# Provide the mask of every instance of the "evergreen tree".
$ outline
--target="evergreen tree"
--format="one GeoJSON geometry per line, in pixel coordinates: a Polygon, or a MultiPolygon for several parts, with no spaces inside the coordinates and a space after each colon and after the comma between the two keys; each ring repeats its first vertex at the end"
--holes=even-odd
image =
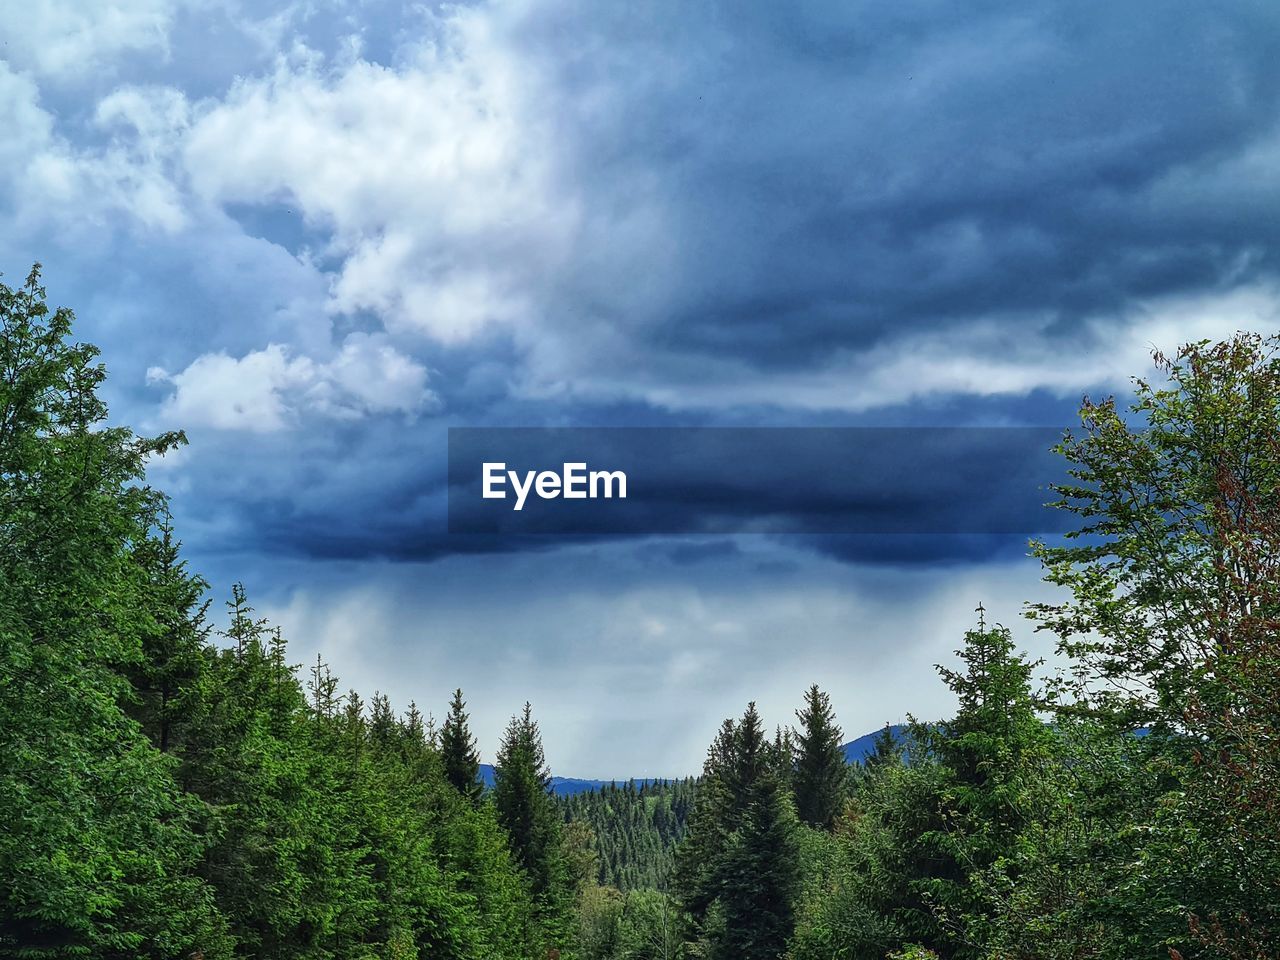
{"type": "Polygon", "coordinates": [[[620,786],[616,783],[559,799],[558,804],[566,821],[586,823],[594,837],[597,860],[596,880],[602,885],[614,887],[624,892],[642,888],[665,890],[669,887],[675,846],[684,837],[687,813],[697,784],[692,777],[676,781],[643,782],[637,789],[632,781],[620,786]]]}
{"type": "Polygon", "coordinates": [[[1063,444],[1082,485],[1061,492],[1091,522],[1089,542],[1039,550],[1053,581],[1073,588],[1072,602],[1035,611],[1060,633],[1082,681],[1033,696],[1032,668],[1006,628],[980,620],[942,677],[959,702],[951,720],[910,726],[905,763],[891,727],[853,779],[849,815],[828,831],[845,796],[839,731],[825,693],[809,689],[796,738],[785,728],[767,738],[754,706],[719,729],[698,782],[620,784],[557,802],[529,705],[503,736],[492,804],[479,797],[475,748],[460,690],[440,735],[413,705],[399,716],[386,695],[338,697],[338,680],[319,658],[304,686],[281,631],[255,616],[243,586],[234,586],[222,635],[211,640],[201,580],[184,567],[163,496],[144,485],[144,461],[183,441],[175,434],[148,440],[107,424],[94,348],[69,342],[71,313],[48,310],[36,271],[22,288],[0,287],[0,851],[0,959],[372,960],[539,960],[558,952],[588,960],[849,960],[907,956],[965,960],[1098,960],[1150,956],[1261,960],[1280,946],[1277,625],[1280,615],[1280,340],[1242,336],[1216,347],[1193,344],[1162,365],[1173,383],[1167,391],[1140,384],[1138,409],[1152,429],[1135,432],[1110,403],[1086,405],[1086,436],[1063,444]],[[582,936],[575,945],[569,912],[577,893],[582,936]]]}
{"type": "Polygon", "coordinates": [[[885,727],[878,733],[873,743],[872,754],[865,759],[864,764],[865,769],[871,770],[900,760],[902,753],[902,745],[892,725],[886,723],[885,727]]]}
{"type": "Polygon", "coordinates": [[[50,313],[36,267],[17,290],[0,283],[0,824],[0,957],[170,958],[201,950],[210,958],[227,956],[229,942],[208,888],[193,874],[203,848],[196,826],[197,806],[175,788],[170,762],[152,743],[175,720],[176,685],[190,676],[186,640],[168,635],[186,611],[164,608],[187,594],[181,575],[152,535],[165,516],[164,498],[143,484],[145,460],[185,441],[179,433],[148,439],[106,424],[107,409],[98,392],[105,375],[93,346],[69,342],[73,315],[63,308],[50,313]],[[164,587],[153,596],[153,579],[164,587]]]}
{"type": "Polygon", "coordinates": [[[788,791],[792,791],[797,753],[797,745],[794,733],[789,726],[778,725],[775,729],[774,737],[767,750],[769,759],[779,783],[788,791]]]}
{"type": "Polygon", "coordinates": [[[1009,629],[999,624],[987,626],[982,606],[978,628],[966,632],[963,646],[956,652],[964,667],[959,670],[938,666],[939,673],[958,701],[958,711],[952,721],[917,731],[919,736],[936,751],[938,756],[954,774],[958,783],[981,789],[1011,771],[1020,770],[1027,753],[1042,750],[1048,739],[1048,732],[1036,713],[1031,686],[1032,673],[1038,664],[1027,660],[1017,649],[1009,629]]]}
{"type": "MultiPolygon", "coordinates": [[[[95,348],[70,342],[71,313],[49,312],[35,271],[17,291],[0,284],[0,823],[0,960],[167,960],[197,956],[203,960],[369,960],[374,957],[431,957],[435,960],[526,960],[545,956],[545,923],[533,924],[534,903],[490,805],[466,802],[449,784],[420,714],[397,719],[386,696],[376,695],[367,715],[358,697],[338,698],[336,676],[319,660],[304,692],[281,632],[255,616],[242,586],[233,588],[226,629],[214,643],[205,624],[204,582],[185,570],[163,496],[143,484],[145,461],[184,441],[179,433],[148,440],[107,424],[95,348]]],[[[556,849],[543,872],[554,876],[556,849]]]]}
{"type": "MultiPolygon", "coordinates": [[[[937,860],[955,866],[930,879],[929,888],[936,909],[948,922],[968,925],[967,942],[986,924],[971,887],[973,877],[1015,852],[1019,837],[1028,820],[1029,804],[1052,753],[1052,732],[1037,716],[1030,681],[1036,664],[1027,660],[1018,650],[1007,627],[987,625],[981,605],[978,628],[966,632],[959,654],[963,669],[937,668],[959,703],[956,717],[946,724],[916,727],[915,736],[947,771],[946,784],[938,801],[947,823],[935,836],[937,860]]],[[[980,948],[966,944],[956,955],[981,957],[980,948]]]]}
{"type": "Polygon", "coordinates": [[[793,784],[797,813],[802,822],[823,829],[830,829],[844,805],[847,768],[842,743],[842,732],[835,719],[829,696],[815,684],[806,693],[804,707],[796,712],[801,725],[796,733],[797,755],[793,784]]]}
{"type": "Polygon", "coordinates": [[[134,690],[129,710],[162,754],[181,749],[185,729],[200,708],[197,701],[204,693],[205,652],[209,631],[206,621],[208,602],[201,599],[207,587],[206,581],[189,573],[180,556],[167,508],[158,519],[157,534],[138,543],[134,556],[148,576],[146,599],[153,623],[142,635],[142,656],[126,669],[134,690]]]}
{"type": "Polygon", "coordinates": [[[479,776],[479,757],[476,747],[476,742],[471,733],[461,689],[456,689],[450,705],[450,711],[440,730],[440,750],[446,778],[462,795],[474,802],[479,802],[484,789],[479,776]]]}
{"type": "Polygon", "coordinates": [[[726,720],[709,751],[686,839],[678,850],[676,877],[678,893],[692,924],[689,934],[691,948],[710,957],[740,960],[774,960],[782,954],[791,931],[798,870],[794,815],[779,775],[772,746],[766,738],[753,702],[739,723],[726,720]]]}
{"type": "Polygon", "coordinates": [[[498,751],[495,769],[494,805],[498,820],[507,833],[514,860],[526,875],[536,907],[536,915],[553,944],[567,940],[570,903],[564,864],[560,857],[561,821],[550,792],[551,774],[546,764],[539,727],[532,717],[530,704],[526,703],[521,714],[512,718],[505,732],[498,751]]]}
{"type": "Polygon", "coordinates": [[[735,797],[737,827],[725,849],[719,869],[719,904],[724,924],[723,938],[716,948],[719,956],[753,960],[774,960],[782,954],[793,925],[793,899],[797,885],[798,857],[794,832],[794,814],[786,800],[785,789],[775,770],[768,765],[768,750],[758,714],[752,702],[738,725],[732,787],[735,797]]]}
{"type": "Polygon", "coordinates": [[[199,871],[212,887],[241,950],[263,959],[293,957],[321,949],[342,934],[337,923],[344,907],[368,909],[368,882],[355,845],[336,836],[343,826],[342,792],[335,788],[332,758],[317,743],[304,721],[308,715],[306,699],[291,667],[284,663],[283,641],[252,609],[243,586],[237,583],[227,604],[228,624],[222,634],[227,646],[208,650],[207,694],[199,714],[193,718],[177,771],[183,787],[204,801],[207,821],[205,828],[212,840],[199,871]]]}
{"type": "Polygon", "coordinates": [[[690,938],[697,938],[712,918],[717,892],[717,868],[735,824],[735,799],[731,787],[731,770],[736,748],[736,723],[731,719],[725,719],[708,749],[696,797],[688,815],[688,827],[684,841],[677,847],[675,858],[675,888],[684,911],[691,921],[690,938]]]}

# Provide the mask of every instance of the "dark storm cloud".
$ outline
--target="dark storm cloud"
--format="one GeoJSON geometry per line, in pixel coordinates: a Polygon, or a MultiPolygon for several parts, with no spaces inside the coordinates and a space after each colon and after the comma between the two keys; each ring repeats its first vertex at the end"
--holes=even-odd
{"type": "Polygon", "coordinates": [[[454,429],[449,431],[449,530],[454,533],[620,534],[742,533],[981,534],[1044,532],[1062,527],[1061,515],[1044,507],[1054,496],[1048,484],[1068,481],[1062,462],[1051,450],[1063,432],[1050,428],[711,428],[518,428],[454,429]],[[576,486],[574,500],[567,496],[570,483],[576,486]],[[550,482],[549,495],[541,490],[544,479],[550,482]],[[576,463],[576,481],[566,473],[576,463]]]}
{"type": "Polygon", "coordinates": [[[384,454],[390,437],[364,427],[318,433],[304,454],[295,449],[289,468],[295,482],[288,495],[256,489],[241,465],[271,456],[274,437],[242,438],[226,456],[203,458],[215,466],[181,502],[235,503],[234,520],[205,542],[236,553],[253,550],[323,559],[433,560],[452,554],[541,553],[573,545],[677,535],[665,559],[680,565],[733,555],[736,534],[808,534],[781,538],[787,545],[848,561],[910,566],[1004,559],[1025,552],[1026,536],[1063,528],[1066,516],[1044,509],[1050,482],[1063,479],[1062,465],[1049,450],[1060,431],[1044,428],[809,428],[503,429],[450,431],[447,475],[440,461],[443,436],[399,434],[406,447],[399,457],[384,454]],[[512,510],[512,502],[480,498],[480,461],[502,460],[521,473],[580,459],[592,466],[627,471],[628,500],[527,500],[521,513],[512,510]],[[418,449],[417,461],[402,454],[418,449]]]}
{"type": "MultiPolygon", "coordinates": [[[[586,192],[608,212],[631,209],[647,183],[670,218],[669,244],[680,267],[655,279],[664,291],[643,306],[629,303],[617,269],[571,274],[563,297],[584,315],[617,312],[647,327],[640,338],[662,351],[736,355],[763,369],[808,365],[842,348],[857,350],[913,332],[938,330],[981,318],[1001,323],[1016,337],[1033,317],[1065,346],[1089,345],[1079,325],[1086,317],[1119,317],[1133,301],[1275,274],[1280,205],[1275,179],[1249,186],[1232,165],[1251,149],[1274,150],[1280,73],[1280,9],[1272,4],[1073,3],[743,5],[571,12],[543,23],[538,36],[547,46],[574,35],[576,51],[560,68],[566,115],[586,192]]],[[[639,286],[653,282],[643,259],[634,265],[639,286]]]]}
{"type": "MultiPolygon", "coordinates": [[[[210,546],[333,558],[425,559],[453,552],[547,550],[544,538],[462,540],[445,536],[444,432],[447,425],[836,425],[881,423],[1056,423],[1069,412],[1060,397],[1111,381],[1109,332],[1140,320],[1135,304],[1276,279],[1280,215],[1280,7],[1269,3],[832,3],[622,6],[549,0],[421,11],[389,3],[264,8],[256,22],[234,4],[208,15],[186,6],[173,15],[165,56],[128,49],[109,70],[40,83],[59,136],[99,146],[117,134],[95,124],[85,89],[104,96],[121,84],[171,84],[188,98],[163,168],[190,220],[168,234],[124,227],[96,207],[64,235],[60,213],[38,228],[25,219],[0,246],[11,278],[38,254],[50,262],[49,285],[80,312],[83,334],[104,346],[117,413],[141,428],[191,427],[193,446],[159,484],[173,483],[180,508],[210,546]],[[304,408],[334,377],[300,370],[303,361],[330,362],[348,334],[396,326],[399,309],[336,311],[329,297],[344,259],[338,208],[306,209],[265,170],[222,197],[192,194],[183,140],[193,125],[274,71],[277,89],[302,75],[316,121],[356,54],[387,67],[379,82],[456,67],[450,58],[424,59],[444,18],[460,10],[481,19],[487,44],[455,50],[482,78],[503,71],[538,83],[538,112],[500,128],[546,167],[548,217],[572,206],[567,255],[547,269],[518,273],[519,320],[447,344],[395,327],[387,342],[425,368],[439,407],[325,418],[304,408]],[[198,403],[156,413],[174,379],[145,386],[149,368],[173,375],[204,354],[245,355],[281,343],[303,385],[280,386],[281,422],[265,434],[181,421],[198,403]],[[1027,377],[983,399],[981,378],[932,386],[910,352],[933,338],[946,344],[943,361],[961,372],[983,359],[1003,359],[1027,377]],[[834,357],[901,363],[852,405],[825,395],[842,384],[819,377],[834,357]],[[1024,349],[1051,368],[1074,360],[1081,381],[1043,391],[1024,349]],[[281,56],[297,40],[327,59],[323,70],[281,56]],[[696,391],[728,386],[732,398],[719,404],[696,391]],[[813,382],[813,395],[791,404],[789,391],[813,382]]],[[[984,541],[855,540],[797,540],[838,558],[948,561],[1002,554],[984,541]]],[[[416,185],[352,165],[333,190],[355,189],[364,205],[396,211],[400,199],[377,190],[416,185]]],[[[696,508],[700,484],[675,468],[660,483],[667,515],[696,508]]],[[[821,486],[798,484],[792,497],[765,506],[780,517],[815,516],[825,508],[821,486]]],[[[749,521],[762,504],[716,487],[706,494],[723,516],[749,521]]],[[[486,215],[485,198],[459,191],[447,209],[486,215]]],[[[481,257],[491,236],[459,236],[457,257],[481,257]]],[[[537,257],[532,243],[494,246],[494,258],[537,257]]],[[[255,374],[246,366],[223,385],[230,394],[255,374]]],[[[404,109],[432,111],[429,98],[404,109]]]]}
{"type": "Polygon", "coordinates": [[[917,568],[921,567],[962,568],[996,562],[1010,562],[1029,556],[1031,551],[1028,537],[1014,534],[906,534],[901,535],[791,536],[780,539],[794,549],[806,550],[847,563],[870,564],[885,568],[917,568]]]}

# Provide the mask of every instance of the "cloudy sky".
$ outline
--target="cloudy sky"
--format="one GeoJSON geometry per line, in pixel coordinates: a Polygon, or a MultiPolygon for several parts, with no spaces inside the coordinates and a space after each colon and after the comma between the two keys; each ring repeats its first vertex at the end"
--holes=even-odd
{"type": "MultiPolygon", "coordinates": [[[[154,482],[171,492],[189,556],[222,596],[236,578],[291,637],[299,662],[322,652],[347,683],[440,713],[454,685],[464,687],[488,758],[506,717],[532,699],[557,774],[600,777],[693,773],[719,720],[756,698],[770,723],[785,722],[809,681],[828,687],[849,735],[948,705],[930,666],[954,648],[979,599],[1006,623],[1046,591],[1022,549],[916,537],[868,550],[834,538],[738,536],[578,540],[479,550],[444,535],[447,426],[1054,425],[1068,421],[1082,393],[1122,392],[1154,346],[1277,326],[1280,281],[1280,8],[1268,0],[1202,4],[905,0],[614,4],[573,0],[501,0],[443,5],[372,0],[32,0],[0,25],[0,267],[11,284],[40,259],[52,298],[77,310],[80,336],[104,348],[114,417],[142,432],[184,427],[192,445],[156,466],[154,482]]],[[[1028,647],[1047,645],[1018,625],[1028,647]]]]}

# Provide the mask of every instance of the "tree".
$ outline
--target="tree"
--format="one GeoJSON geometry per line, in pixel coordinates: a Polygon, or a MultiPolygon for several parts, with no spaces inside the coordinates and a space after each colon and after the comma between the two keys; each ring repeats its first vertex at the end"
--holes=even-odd
{"type": "Polygon", "coordinates": [[[479,757],[476,747],[476,742],[471,733],[461,689],[456,689],[450,705],[450,711],[440,731],[440,751],[446,778],[462,795],[477,803],[483,794],[483,785],[479,777],[479,757]]]}
{"type": "Polygon", "coordinates": [[[1189,343],[1171,357],[1155,354],[1156,366],[1168,382],[1160,387],[1136,378],[1136,398],[1126,418],[1112,397],[1097,403],[1086,398],[1081,410],[1081,433],[1068,433],[1057,449],[1069,463],[1073,482],[1057,485],[1058,506],[1082,521],[1061,545],[1036,544],[1048,581],[1071,590],[1067,603],[1033,605],[1030,615],[1058,635],[1062,651],[1076,660],[1082,674],[1072,693],[1122,717],[1130,725],[1177,731],[1189,729],[1185,707],[1194,688],[1206,697],[1211,682],[1203,667],[1217,652],[1219,637],[1208,628],[1225,597],[1240,599],[1257,585],[1264,570],[1252,562],[1226,528],[1247,509],[1253,517],[1274,516],[1280,504],[1280,338],[1241,334],[1223,344],[1189,343]]]}
{"type": "Polygon", "coordinates": [[[507,833],[513,857],[526,876],[536,907],[536,916],[553,943],[567,940],[572,905],[564,863],[561,857],[561,821],[550,792],[551,774],[546,764],[539,727],[532,717],[530,704],[526,703],[521,714],[511,719],[499,747],[495,769],[494,806],[498,820],[507,833]]]}
{"type": "Polygon", "coordinates": [[[93,346],[70,342],[73,315],[67,309],[49,310],[37,266],[19,289],[0,284],[0,823],[0,957],[173,957],[202,949],[209,958],[227,956],[230,944],[208,888],[193,873],[204,846],[196,831],[197,806],[175,788],[170,761],[149,740],[172,718],[151,687],[144,703],[129,680],[167,672],[150,644],[166,632],[164,600],[150,595],[162,548],[151,539],[166,510],[163,497],[143,484],[145,461],[184,442],[180,433],[141,439],[125,428],[106,426],[107,409],[98,392],[105,374],[93,346]],[[136,708],[149,730],[125,713],[136,708]]]}
{"type": "Polygon", "coordinates": [[[694,952],[711,957],[750,960],[777,960],[791,934],[798,873],[794,812],[787,799],[771,744],[767,739],[753,702],[737,724],[727,719],[709,751],[686,838],[677,853],[676,887],[693,924],[689,934],[694,952]]]}
{"type": "Polygon", "coordinates": [[[691,920],[690,938],[698,938],[708,924],[717,895],[718,865],[736,823],[736,800],[731,785],[731,767],[735,760],[737,725],[732,719],[725,719],[708,749],[697,793],[689,814],[685,838],[676,849],[674,878],[676,891],[685,912],[691,920]]]}
{"type": "MultiPolygon", "coordinates": [[[[944,724],[916,725],[912,733],[928,755],[946,771],[936,803],[944,821],[925,840],[941,868],[922,880],[931,906],[955,942],[956,956],[981,957],[982,944],[990,937],[991,918],[987,904],[973,891],[973,878],[1013,855],[1027,826],[1046,815],[1037,805],[1046,770],[1052,765],[1053,734],[1037,715],[1031,684],[1035,664],[1018,651],[1008,628],[998,624],[989,627],[980,604],[978,628],[967,631],[958,653],[963,669],[936,668],[959,702],[956,716],[944,724]]],[[[946,943],[925,945],[946,948],[946,943]]]]}
{"type": "MultiPolygon", "coordinates": [[[[849,816],[840,822],[835,850],[812,844],[793,951],[796,960],[855,960],[916,946],[951,960],[1012,956],[1048,959],[1052,954],[1026,949],[1036,929],[1020,911],[1047,908],[1051,886],[1038,886],[1046,904],[1034,904],[1030,896],[1016,904],[1006,882],[1020,877],[1006,866],[1024,853],[1029,838],[1043,826],[1056,827],[1059,804],[1053,794],[1068,777],[1054,778],[1053,732],[1037,717],[1030,685],[1033,665],[1016,650],[1009,630],[980,618],[977,628],[967,632],[958,654],[961,668],[938,667],[960,704],[956,716],[943,723],[912,722],[907,735],[908,762],[899,762],[901,748],[890,726],[879,736],[877,753],[856,778],[849,816]],[[1017,951],[991,950],[1003,929],[1018,932],[1017,951]]],[[[1041,879],[1052,876],[1050,857],[1034,864],[1041,879]]]]}
{"type": "Polygon", "coordinates": [[[203,801],[205,832],[212,838],[198,871],[213,889],[240,949],[262,958],[285,958],[317,950],[350,932],[342,924],[368,914],[372,899],[367,871],[351,831],[345,805],[350,787],[338,778],[335,758],[306,722],[310,714],[303,690],[285,656],[284,638],[254,613],[242,584],[235,584],[226,606],[229,624],[220,634],[226,645],[207,649],[206,693],[190,723],[176,772],[184,788],[203,801]]]}
{"type": "Polygon", "coordinates": [[[153,624],[142,636],[142,657],[126,669],[135,692],[128,708],[161,753],[171,753],[181,749],[186,728],[200,709],[199,700],[205,693],[205,649],[210,631],[205,619],[209,602],[202,599],[208,583],[189,573],[179,555],[180,545],[175,539],[171,519],[166,509],[157,521],[157,535],[139,542],[134,556],[148,578],[146,601],[152,612],[153,624]]]}
{"type": "Polygon", "coordinates": [[[591,828],[596,854],[596,879],[600,884],[614,887],[623,892],[644,888],[665,890],[669,885],[674,847],[684,835],[690,799],[696,789],[694,778],[678,781],[643,783],[637,791],[630,785],[607,784],[599,789],[559,798],[557,802],[568,823],[582,822],[591,828]]]}
{"type": "MultiPolygon", "coordinates": [[[[1227,865],[1222,890],[1247,892],[1243,899],[1221,894],[1207,915],[1193,918],[1195,937],[1235,960],[1280,954],[1280,713],[1280,520],[1280,511],[1268,509],[1259,498],[1237,489],[1223,488],[1216,525],[1232,565],[1224,571],[1231,586],[1211,612],[1208,629],[1215,642],[1203,669],[1206,678],[1192,694],[1185,712],[1185,723],[1202,738],[1191,759],[1186,798],[1193,822],[1199,826],[1217,862],[1227,865]]],[[[1277,434],[1265,456],[1280,459],[1280,438],[1277,434]]],[[[1234,481],[1224,472],[1223,487],[1234,481]]]]}
{"type": "Polygon", "coordinates": [[[901,758],[902,746],[892,725],[886,723],[884,727],[877,735],[873,743],[873,749],[871,755],[867,757],[863,767],[870,771],[890,763],[898,762],[901,758]]]}
{"type": "Polygon", "coordinates": [[[842,741],[842,732],[836,721],[829,697],[815,684],[805,693],[805,707],[795,713],[801,724],[795,735],[797,754],[793,783],[797,814],[803,823],[829,830],[844,806],[847,773],[842,741]]]}
{"type": "MultiPolygon", "coordinates": [[[[0,285],[0,824],[0,960],[172,960],[177,957],[331,960],[429,956],[441,960],[524,960],[543,956],[547,935],[532,918],[534,903],[490,805],[467,802],[451,787],[419,713],[398,719],[385,696],[375,695],[367,712],[358,697],[339,698],[337,679],[319,659],[305,693],[280,630],[255,615],[242,585],[233,587],[225,630],[214,640],[205,623],[204,581],[185,570],[163,495],[145,485],[145,461],[184,441],[179,433],[148,439],[111,425],[97,390],[105,374],[93,347],[70,342],[71,313],[48,310],[36,270],[21,289],[0,285]]],[[[555,876],[554,849],[543,873],[555,876]]]]}
{"type": "Polygon", "coordinates": [[[1280,488],[1280,336],[1238,335],[1223,343],[1187,343],[1172,356],[1154,355],[1163,385],[1136,380],[1136,399],[1125,416],[1113,399],[1082,404],[1080,434],[1068,434],[1059,447],[1075,481],[1059,486],[1059,506],[1081,520],[1063,545],[1037,545],[1049,581],[1072,591],[1067,603],[1034,605],[1029,614],[1058,635],[1060,649],[1075,660],[1076,671],[1060,692],[1061,710],[1094,715],[1121,729],[1145,728],[1166,772],[1140,834],[1150,839],[1141,860],[1165,859],[1177,889],[1158,888],[1155,871],[1143,871],[1134,896],[1146,903],[1176,896],[1203,946],[1224,956],[1261,956],[1280,951],[1280,849],[1280,811],[1272,800],[1279,763],[1275,705],[1280,600],[1274,587],[1280,488]]]}

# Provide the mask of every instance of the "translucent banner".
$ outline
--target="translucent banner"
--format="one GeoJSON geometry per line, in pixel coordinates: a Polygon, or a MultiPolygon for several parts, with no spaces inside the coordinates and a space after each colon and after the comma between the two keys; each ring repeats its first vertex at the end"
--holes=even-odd
{"type": "Polygon", "coordinates": [[[1065,463],[1050,450],[1063,434],[1060,428],[452,428],[449,432],[448,530],[455,534],[607,534],[768,533],[825,534],[1051,534],[1070,528],[1070,517],[1045,505],[1055,498],[1049,485],[1066,480],[1065,463]]]}

